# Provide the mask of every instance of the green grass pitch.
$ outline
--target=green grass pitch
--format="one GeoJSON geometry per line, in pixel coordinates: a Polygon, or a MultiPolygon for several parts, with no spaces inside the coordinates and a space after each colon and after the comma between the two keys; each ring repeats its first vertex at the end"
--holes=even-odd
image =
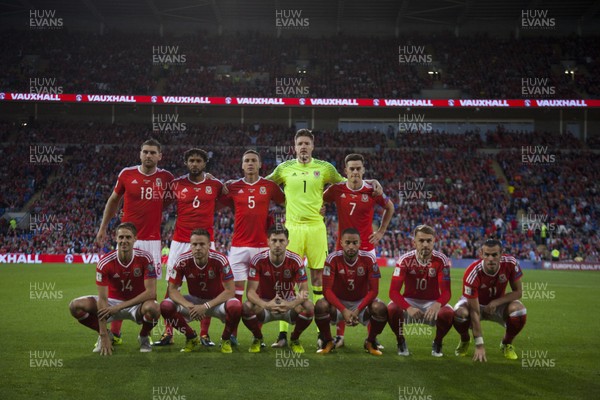
{"type": "MultiPolygon", "coordinates": [[[[123,324],[124,345],[116,347],[113,357],[101,357],[91,351],[97,335],[76,322],[67,311],[71,298],[95,293],[94,266],[70,265],[0,265],[0,289],[2,317],[0,371],[0,399],[128,399],[132,400],[255,399],[426,399],[600,399],[600,365],[597,341],[600,325],[598,317],[600,272],[524,271],[525,295],[523,300],[528,310],[528,323],[514,343],[520,358],[517,362],[504,359],[498,348],[504,330],[499,325],[489,322],[483,324],[488,360],[488,364],[474,364],[470,358],[456,358],[452,352],[458,341],[458,334],[452,329],[444,341],[444,358],[436,359],[430,355],[433,330],[425,326],[408,327],[407,342],[412,355],[406,358],[395,355],[395,339],[388,326],[379,338],[385,348],[383,358],[363,353],[362,344],[367,331],[364,327],[346,328],[346,347],[326,356],[315,354],[316,329],[314,322],[301,338],[307,353],[298,358],[291,356],[290,352],[268,348],[260,354],[248,354],[250,334],[241,323],[239,330],[240,348],[229,355],[220,354],[218,347],[200,353],[184,354],[179,352],[185,338],[178,333],[174,347],[156,349],[150,354],[139,353],[137,341],[138,326],[130,322],[123,324]]],[[[455,269],[452,275],[452,306],[459,297],[463,270],[455,269]]],[[[380,297],[386,301],[392,269],[384,267],[380,297]]],[[[264,326],[265,341],[270,344],[276,336],[278,322],[264,326]]],[[[222,327],[220,321],[213,319],[210,334],[217,343],[222,327]]],[[[159,296],[164,293],[166,286],[163,280],[159,285],[159,296]]],[[[159,337],[160,326],[153,335],[154,340],[159,337]]]]}

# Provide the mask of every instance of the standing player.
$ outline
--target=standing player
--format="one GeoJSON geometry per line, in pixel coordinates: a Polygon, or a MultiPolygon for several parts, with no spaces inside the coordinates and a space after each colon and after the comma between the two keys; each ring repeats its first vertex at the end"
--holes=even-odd
{"type": "Polygon", "coordinates": [[[366,326],[369,321],[371,325],[365,344],[366,351],[373,355],[381,356],[382,352],[377,348],[376,337],[384,329],[387,319],[387,310],[385,304],[377,298],[381,274],[377,265],[375,256],[366,251],[360,250],[361,240],[359,231],[354,228],[347,228],[342,233],[340,240],[342,249],[329,255],[324,266],[324,298],[318,300],[315,306],[315,320],[323,338],[323,347],[316,352],[323,354],[331,352],[335,347],[328,324],[343,321],[352,326],[360,323],[366,326]]]}
{"type": "MultiPolygon", "coordinates": [[[[252,257],[259,253],[268,249],[267,234],[269,211],[269,206],[271,201],[283,206],[286,198],[278,185],[260,176],[261,161],[259,153],[254,150],[247,150],[242,156],[242,169],[244,173],[244,177],[227,184],[228,194],[222,201],[225,205],[234,206],[234,223],[232,243],[229,254],[229,258],[235,281],[235,296],[241,303],[248,275],[248,270],[252,257]]],[[[235,345],[235,337],[231,339],[235,345]]]]}
{"type": "MultiPolygon", "coordinates": [[[[364,157],[359,154],[349,154],[345,159],[345,173],[348,181],[332,185],[325,190],[323,197],[325,203],[335,202],[338,216],[338,238],[336,250],[342,250],[341,233],[346,229],[354,227],[359,230],[361,242],[360,250],[369,252],[376,258],[375,246],[381,239],[385,233],[395,210],[393,204],[384,194],[377,196],[372,196],[373,188],[370,184],[363,181],[364,170],[364,157]],[[382,218],[381,224],[377,231],[373,232],[373,219],[376,204],[385,209],[382,218]]],[[[338,325],[335,341],[336,348],[342,347],[344,343],[344,336],[345,324],[342,320],[338,325]]]]}
{"type": "Polygon", "coordinates": [[[260,324],[276,320],[283,320],[296,326],[290,337],[291,350],[296,353],[304,353],[304,349],[299,340],[300,335],[311,323],[314,313],[314,307],[308,298],[308,285],[303,260],[296,254],[286,249],[289,242],[287,229],[272,225],[267,232],[269,250],[258,254],[252,259],[250,267],[247,294],[248,301],[243,305],[243,321],[246,326],[253,334],[254,338],[248,352],[256,353],[260,352],[263,335],[261,331],[260,324]],[[295,289],[297,285],[298,294],[295,289]]]}
{"type": "Polygon", "coordinates": [[[222,336],[221,351],[225,353],[232,353],[230,337],[233,331],[237,326],[241,317],[242,306],[240,301],[234,297],[233,275],[227,258],[222,254],[210,249],[210,233],[203,229],[196,229],[191,232],[190,244],[191,250],[179,256],[176,263],[169,273],[168,298],[162,301],[160,307],[163,318],[168,321],[186,336],[186,345],[182,351],[189,352],[197,350],[201,343],[195,331],[191,329],[187,322],[193,319],[203,319],[207,317],[218,317],[225,325],[222,336]],[[187,282],[189,294],[184,296],[179,291],[185,276],[187,282]]]}
{"type": "MultiPolygon", "coordinates": [[[[299,129],[294,137],[297,158],[281,163],[266,179],[272,180],[279,185],[284,185],[284,191],[286,198],[286,207],[285,226],[289,231],[290,239],[289,250],[302,256],[306,256],[308,266],[311,271],[311,280],[314,302],[323,297],[322,286],[322,269],[328,253],[327,233],[323,217],[320,212],[323,202],[323,193],[325,185],[341,182],[345,179],[339,174],[333,165],[325,161],[315,159],[311,156],[314,149],[314,135],[307,129],[299,129]]],[[[271,346],[275,347],[284,347],[287,342],[287,324],[283,322],[280,325],[280,333],[277,342],[271,346]]],[[[373,181],[376,190],[374,194],[382,194],[381,186],[377,182],[373,181]]]]}
{"type": "MultiPolygon", "coordinates": [[[[157,276],[160,280],[162,274],[161,257],[161,228],[163,204],[170,184],[173,179],[173,174],[156,166],[162,158],[161,145],[156,139],[149,139],[142,144],[140,154],[141,165],[125,168],[120,172],[114,189],[105,206],[102,221],[96,237],[96,242],[100,247],[104,244],[106,237],[106,231],[110,221],[116,214],[121,199],[123,199],[123,211],[122,222],[131,222],[138,230],[137,240],[133,247],[148,251],[152,256],[157,276]]],[[[120,336],[122,321],[116,320],[111,326],[115,344],[122,344],[120,336]]]]}
{"type": "Polygon", "coordinates": [[[133,224],[125,222],[119,225],[116,230],[116,238],[118,249],[104,255],[98,263],[96,270],[96,282],[98,289],[98,295],[80,297],[71,301],[69,306],[71,314],[82,324],[98,332],[99,336],[94,352],[98,352],[102,355],[111,355],[113,350],[112,345],[112,333],[107,331],[106,322],[117,321],[128,319],[142,325],[138,338],[141,352],[148,352],[152,351],[150,343],[149,334],[158,321],[160,314],[160,310],[156,301],[156,282],[155,265],[150,253],[133,247],[137,239],[137,230],[133,224]]]}
{"type": "Polygon", "coordinates": [[[451,262],[443,253],[433,250],[435,238],[435,230],[427,225],[420,225],[415,228],[413,242],[415,249],[401,256],[394,271],[390,286],[389,295],[391,301],[388,306],[389,325],[397,337],[398,355],[405,356],[410,355],[403,333],[403,326],[408,323],[425,323],[436,327],[436,335],[432,344],[432,357],[443,357],[442,346],[443,339],[452,326],[454,314],[452,307],[447,304],[451,297],[450,274],[451,262]],[[404,294],[400,293],[404,285],[404,294]]]}
{"type": "Polygon", "coordinates": [[[508,255],[502,255],[502,246],[500,241],[496,239],[489,239],[484,242],[481,251],[482,259],[471,264],[465,272],[463,279],[463,295],[455,307],[455,319],[454,326],[462,338],[455,352],[456,356],[465,356],[469,346],[469,326],[472,326],[475,345],[473,360],[482,362],[487,361],[481,326],[481,320],[488,320],[496,322],[506,328],[505,336],[502,340],[500,347],[506,359],[516,360],[518,357],[512,344],[513,340],[523,328],[526,322],[527,312],[525,307],[519,300],[522,296],[522,271],[516,259],[508,255]],[[512,291],[505,295],[506,287],[510,283],[512,291]]]}
{"type": "MultiPolygon", "coordinates": [[[[192,230],[198,228],[206,229],[210,235],[211,248],[214,249],[214,215],[216,202],[221,193],[223,186],[221,182],[203,171],[208,163],[208,155],[206,151],[196,148],[191,148],[184,153],[184,161],[189,173],[174,180],[172,184],[172,197],[176,199],[177,213],[174,232],[167,263],[168,272],[166,279],[170,277],[170,272],[179,256],[190,250],[190,238],[192,230]]],[[[201,322],[201,341],[206,346],[214,346],[208,335],[208,331],[210,323],[210,318],[203,318],[201,322]]],[[[166,322],[165,331],[160,341],[154,343],[155,347],[173,344],[172,327],[166,322]]]]}

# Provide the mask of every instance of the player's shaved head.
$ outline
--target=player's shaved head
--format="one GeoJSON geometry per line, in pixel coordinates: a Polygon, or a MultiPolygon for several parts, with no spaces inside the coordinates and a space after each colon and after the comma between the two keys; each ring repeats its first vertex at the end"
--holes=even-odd
{"type": "Polygon", "coordinates": [[[351,227],[343,230],[341,235],[342,237],[345,235],[359,235],[360,237],[360,233],[357,228],[351,227]]]}
{"type": "Polygon", "coordinates": [[[253,154],[257,156],[259,161],[261,161],[261,159],[260,154],[255,150],[251,149],[244,151],[243,157],[247,155],[248,154],[253,154]]]}
{"type": "Polygon", "coordinates": [[[123,222],[117,226],[116,231],[123,229],[129,230],[133,235],[133,236],[137,236],[137,229],[133,223],[129,222],[123,222]]]}

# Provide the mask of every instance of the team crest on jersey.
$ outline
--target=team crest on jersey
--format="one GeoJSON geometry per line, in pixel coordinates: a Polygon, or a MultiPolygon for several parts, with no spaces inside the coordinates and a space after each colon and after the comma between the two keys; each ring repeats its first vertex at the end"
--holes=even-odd
{"type": "Polygon", "coordinates": [[[259,190],[259,193],[263,195],[266,194],[266,187],[262,186],[261,186],[259,190]]]}
{"type": "Polygon", "coordinates": [[[359,276],[363,276],[365,275],[365,271],[363,267],[361,266],[360,265],[357,269],[357,275],[359,276]]]}
{"type": "Polygon", "coordinates": [[[361,201],[364,202],[368,202],[368,195],[366,194],[362,194],[361,201]]]}
{"type": "Polygon", "coordinates": [[[500,274],[499,276],[499,280],[502,284],[503,283],[507,281],[507,278],[505,274],[500,274]]]}
{"type": "Polygon", "coordinates": [[[162,186],[162,182],[161,178],[156,178],[155,182],[156,184],[156,186],[162,186]]]}
{"type": "Polygon", "coordinates": [[[435,277],[436,275],[436,269],[434,268],[430,268],[429,267],[428,272],[429,277],[435,277]]]}
{"type": "Polygon", "coordinates": [[[213,270],[209,270],[208,273],[209,280],[210,279],[214,279],[215,277],[215,272],[213,270]]]}
{"type": "Polygon", "coordinates": [[[212,194],[212,187],[208,186],[205,189],[205,193],[208,194],[212,194]]]}
{"type": "Polygon", "coordinates": [[[324,266],[323,273],[324,276],[330,276],[331,272],[331,270],[329,266],[324,266]]]}
{"type": "Polygon", "coordinates": [[[315,178],[319,178],[320,176],[320,171],[314,171],[314,176],[315,178]]]}
{"type": "Polygon", "coordinates": [[[134,277],[140,277],[142,274],[141,269],[139,268],[135,268],[133,272],[134,277]]]}
{"type": "Polygon", "coordinates": [[[291,271],[289,269],[285,269],[283,272],[284,278],[289,279],[291,278],[291,271]]]}

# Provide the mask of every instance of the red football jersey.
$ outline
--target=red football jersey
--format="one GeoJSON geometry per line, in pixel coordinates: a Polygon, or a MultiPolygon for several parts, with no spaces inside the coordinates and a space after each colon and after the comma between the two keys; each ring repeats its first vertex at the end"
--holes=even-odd
{"type": "Polygon", "coordinates": [[[173,179],[173,175],[168,171],[158,168],[153,174],[147,175],[141,172],[139,166],[124,168],[120,173],[115,187],[113,192],[124,196],[122,222],[132,222],[136,227],[138,232],[137,235],[137,240],[161,240],[160,229],[162,218],[163,203],[170,183],[173,179]]]}
{"type": "Polygon", "coordinates": [[[493,300],[504,296],[508,282],[514,283],[521,279],[522,275],[522,271],[516,259],[511,256],[503,255],[500,260],[500,266],[495,275],[491,276],[484,271],[483,264],[483,260],[476,261],[469,266],[465,272],[463,279],[463,295],[467,298],[478,298],[480,305],[486,305],[493,300]]]}
{"type": "Polygon", "coordinates": [[[370,252],[359,250],[357,257],[353,264],[348,264],[344,258],[343,251],[339,250],[330,254],[326,260],[323,271],[323,283],[324,295],[328,302],[332,304],[340,310],[345,308],[338,300],[351,301],[364,300],[358,308],[361,309],[365,307],[375,299],[378,293],[378,286],[381,275],[375,258],[370,252]]]}
{"type": "Polygon", "coordinates": [[[246,183],[243,178],[235,181],[228,186],[229,194],[225,196],[223,203],[229,205],[233,205],[235,211],[234,222],[234,228],[232,242],[232,246],[239,247],[268,247],[266,235],[270,201],[280,204],[285,202],[285,195],[278,185],[273,182],[260,177],[259,180],[252,184],[246,183]]]}
{"type": "Polygon", "coordinates": [[[184,175],[174,180],[172,185],[174,193],[174,197],[177,202],[177,215],[173,239],[178,242],[189,243],[192,230],[197,229],[206,229],[210,234],[210,240],[214,242],[214,214],[216,201],[221,192],[222,184],[219,180],[212,178],[206,178],[197,183],[191,181],[188,175],[184,175]]]}
{"type": "Polygon", "coordinates": [[[189,294],[205,300],[212,300],[225,290],[222,282],[233,281],[233,275],[228,261],[225,255],[216,251],[210,250],[207,263],[203,266],[197,265],[191,251],[184,253],[178,257],[175,266],[170,272],[169,281],[177,285],[181,285],[184,277],[186,278],[188,287],[189,294]]]}
{"type": "Polygon", "coordinates": [[[373,188],[371,185],[363,181],[363,186],[358,190],[353,190],[348,187],[346,182],[342,182],[332,185],[324,192],[323,197],[325,202],[335,202],[338,215],[338,240],[336,244],[336,249],[341,251],[341,246],[339,240],[343,231],[348,228],[354,227],[359,231],[361,240],[361,250],[370,251],[374,249],[374,245],[369,242],[369,237],[373,232],[372,223],[376,203],[384,208],[387,203],[387,199],[384,194],[374,197],[372,196],[373,188]]]}
{"type": "Polygon", "coordinates": [[[108,298],[125,301],[134,298],[145,291],[144,279],[156,279],[156,274],[152,257],[150,253],[143,250],[134,248],[132,260],[127,265],[123,265],[119,260],[117,250],[112,251],[103,256],[98,263],[96,269],[96,284],[99,286],[108,286],[108,298]]]}
{"type": "Polygon", "coordinates": [[[451,296],[450,277],[451,260],[439,251],[434,250],[428,264],[423,265],[418,262],[416,256],[416,250],[413,250],[400,257],[398,261],[392,277],[389,295],[391,300],[406,310],[410,305],[404,298],[434,301],[438,302],[443,306],[449,301],[451,296]],[[404,294],[399,293],[404,285],[404,294]]]}
{"type": "Polygon", "coordinates": [[[297,283],[306,282],[307,278],[302,259],[295,253],[287,250],[283,263],[278,266],[273,265],[269,258],[270,249],[263,252],[259,253],[252,258],[249,269],[248,278],[251,281],[258,281],[259,283],[257,294],[266,301],[270,301],[278,295],[282,298],[288,300],[293,299],[296,295],[295,287],[297,283]]]}

